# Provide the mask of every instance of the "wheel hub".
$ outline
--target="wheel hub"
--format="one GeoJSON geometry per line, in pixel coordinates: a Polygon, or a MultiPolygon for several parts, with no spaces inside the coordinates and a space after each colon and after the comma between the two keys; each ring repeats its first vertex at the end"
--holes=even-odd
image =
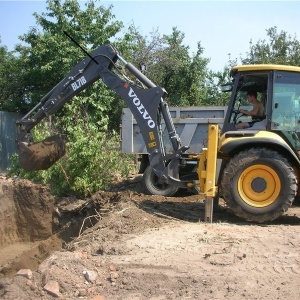
{"type": "Polygon", "coordinates": [[[262,193],[267,187],[267,184],[264,178],[258,177],[259,178],[255,178],[251,183],[251,187],[253,190],[254,191],[258,193],[262,193]]]}
{"type": "Polygon", "coordinates": [[[240,176],[238,180],[238,191],[240,195],[244,202],[251,206],[256,207],[264,207],[270,205],[275,202],[278,197],[280,193],[281,187],[281,182],[279,177],[275,170],[270,167],[266,165],[254,165],[245,169],[240,176]]]}

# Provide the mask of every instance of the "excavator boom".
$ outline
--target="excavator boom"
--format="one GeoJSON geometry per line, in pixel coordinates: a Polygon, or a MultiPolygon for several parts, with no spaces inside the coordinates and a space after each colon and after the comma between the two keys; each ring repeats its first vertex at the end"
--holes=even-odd
{"type": "Polygon", "coordinates": [[[40,102],[27,114],[21,119],[17,121],[18,129],[17,144],[19,151],[19,159],[21,167],[28,171],[37,170],[42,170],[47,169],[58,160],[66,154],[65,142],[58,136],[50,137],[41,142],[33,142],[30,132],[42,119],[55,113],[67,102],[88,86],[100,78],[99,67],[108,68],[117,60],[117,52],[112,46],[100,46],[90,56],[85,58],[72,69],[67,76],[42,98],[40,102]]]}

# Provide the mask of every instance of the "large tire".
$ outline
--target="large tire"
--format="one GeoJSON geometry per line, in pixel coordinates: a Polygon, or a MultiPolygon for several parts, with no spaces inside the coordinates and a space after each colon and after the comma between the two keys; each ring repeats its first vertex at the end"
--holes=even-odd
{"type": "Polygon", "coordinates": [[[169,185],[165,183],[160,183],[157,176],[154,172],[152,167],[151,166],[147,167],[143,175],[143,180],[145,191],[146,193],[154,195],[167,196],[173,196],[178,190],[179,189],[175,186],[169,185]]]}
{"type": "Polygon", "coordinates": [[[224,199],[229,208],[238,216],[248,221],[253,222],[261,223],[273,220],[281,216],[292,204],[295,198],[297,191],[297,177],[293,169],[288,160],[277,152],[273,150],[265,148],[251,148],[237,154],[227,163],[222,176],[221,186],[224,199]]]}

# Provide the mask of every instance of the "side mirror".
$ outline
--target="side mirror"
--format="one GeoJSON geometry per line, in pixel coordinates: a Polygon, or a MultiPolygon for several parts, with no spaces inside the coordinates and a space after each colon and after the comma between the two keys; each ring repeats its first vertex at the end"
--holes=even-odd
{"type": "Polygon", "coordinates": [[[221,85],[220,84],[220,88],[221,92],[228,92],[232,91],[233,87],[233,83],[232,82],[228,82],[228,83],[221,85]]]}

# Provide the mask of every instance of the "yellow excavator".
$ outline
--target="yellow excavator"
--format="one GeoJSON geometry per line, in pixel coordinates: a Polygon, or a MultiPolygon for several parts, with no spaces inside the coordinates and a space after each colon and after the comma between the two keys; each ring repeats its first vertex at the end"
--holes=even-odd
{"type": "Polygon", "coordinates": [[[217,203],[218,197],[222,197],[235,214],[245,220],[253,222],[264,222],[274,220],[283,214],[292,204],[298,193],[298,182],[300,163],[297,152],[300,148],[299,138],[300,122],[300,67],[276,65],[246,65],[233,67],[230,74],[231,81],[221,87],[222,91],[230,93],[227,113],[223,125],[208,124],[208,143],[206,148],[199,149],[199,153],[187,153],[188,145],[182,146],[165,99],[166,91],[161,87],[157,86],[137,68],[125,60],[112,45],[101,45],[90,54],[86,52],[86,57],[80,62],[50,91],[44,96],[36,106],[21,119],[17,121],[18,130],[17,141],[19,152],[20,165],[26,170],[38,170],[47,169],[66,153],[64,141],[58,136],[50,137],[41,142],[34,142],[30,131],[46,117],[52,115],[81,91],[98,80],[102,80],[105,85],[116,92],[125,102],[131,111],[141,131],[148,152],[149,164],[143,175],[144,184],[148,192],[171,197],[179,188],[197,188],[206,198],[205,221],[212,221],[213,203],[217,203]],[[264,105],[264,116],[249,128],[239,129],[238,123],[251,122],[251,117],[240,112],[250,108],[245,97],[249,91],[256,91],[258,100],[264,105]],[[163,119],[173,151],[167,153],[161,123],[163,119]],[[132,75],[126,77],[125,70],[132,75]]]}

